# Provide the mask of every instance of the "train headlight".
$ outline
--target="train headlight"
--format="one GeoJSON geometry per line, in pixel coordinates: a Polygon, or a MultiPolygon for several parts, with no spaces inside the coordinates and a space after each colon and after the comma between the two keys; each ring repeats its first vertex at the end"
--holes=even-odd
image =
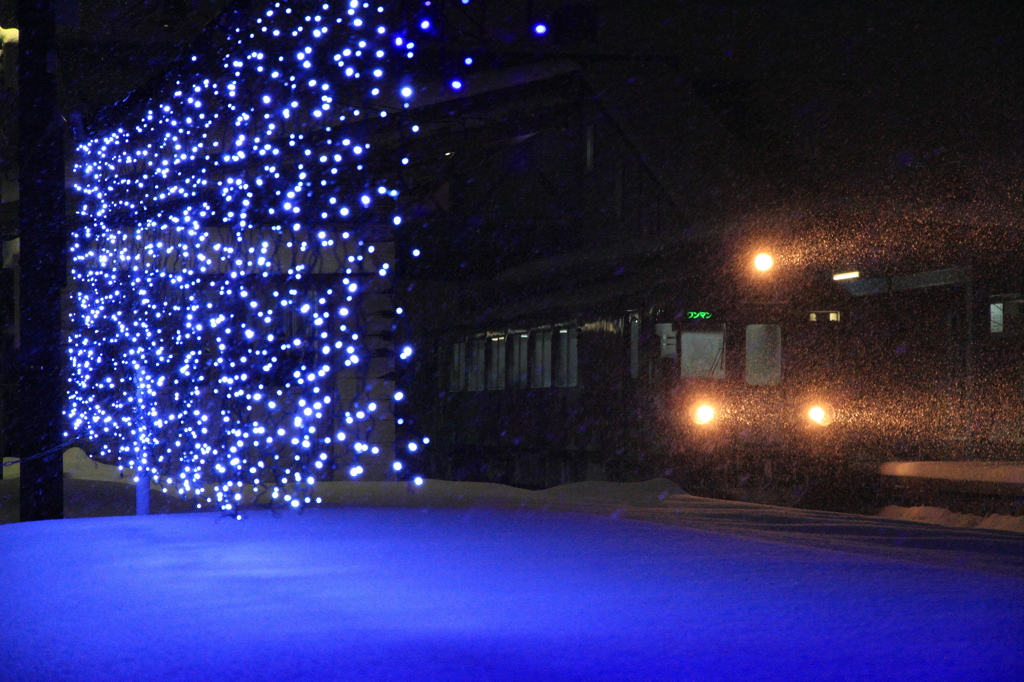
{"type": "Polygon", "coordinates": [[[830,406],[826,404],[815,404],[810,407],[807,412],[807,416],[810,421],[821,426],[826,426],[832,423],[833,419],[833,412],[830,406]]]}
{"type": "Polygon", "coordinates": [[[696,408],[693,413],[694,422],[701,425],[711,422],[715,417],[715,411],[713,407],[706,403],[701,403],[696,408]]]}
{"type": "Polygon", "coordinates": [[[757,254],[754,260],[754,265],[757,270],[761,272],[766,272],[772,268],[774,264],[774,259],[770,254],[762,252],[762,253],[757,254]]]}

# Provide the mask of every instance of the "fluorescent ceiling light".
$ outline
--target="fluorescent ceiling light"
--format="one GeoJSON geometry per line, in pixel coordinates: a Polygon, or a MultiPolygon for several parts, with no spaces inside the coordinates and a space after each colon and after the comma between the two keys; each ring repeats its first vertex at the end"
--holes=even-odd
{"type": "Polygon", "coordinates": [[[850,272],[837,273],[833,275],[833,280],[837,281],[844,280],[859,278],[860,274],[859,271],[852,271],[850,272]]]}

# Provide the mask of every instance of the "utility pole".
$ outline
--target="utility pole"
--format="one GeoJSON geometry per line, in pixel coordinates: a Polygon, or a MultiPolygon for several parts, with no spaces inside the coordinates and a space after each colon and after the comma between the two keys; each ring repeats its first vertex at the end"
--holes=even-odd
{"type": "Polygon", "coordinates": [[[63,130],[56,97],[56,46],[54,0],[18,0],[20,39],[18,72],[20,139],[19,143],[20,175],[19,227],[20,247],[20,306],[21,334],[15,427],[12,439],[25,459],[51,450],[48,455],[21,463],[20,494],[20,519],[26,521],[62,518],[64,513],[63,495],[62,414],[65,390],[61,380],[62,354],[61,292],[66,280],[66,233],[64,225],[64,147],[63,130]]]}

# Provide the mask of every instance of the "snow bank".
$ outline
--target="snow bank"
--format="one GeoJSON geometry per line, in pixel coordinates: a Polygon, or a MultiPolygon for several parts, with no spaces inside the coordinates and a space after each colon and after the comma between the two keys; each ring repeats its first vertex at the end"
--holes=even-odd
{"type": "MultiPolygon", "coordinates": [[[[135,515],[135,485],[124,480],[101,480],[79,479],[65,476],[63,483],[65,518],[135,515]]],[[[0,524],[13,523],[19,521],[20,480],[16,478],[0,480],[0,524]]],[[[195,511],[194,503],[165,494],[158,490],[151,490],[151,512],[157,514],[195,511]]]]}
{"type": "Polygon", "coordinates": [[[878,516],[882,518],[925,523],[957,528],[972,528],[1007,531],[1024,533],[1024,517],[993,514],[984,517],[976,515],[953,512],[947,509],[927,506],[905,507],[889,505],[879,511],[878,516]]]}
{"type": "MultiPolygon", "coordinates": [[[[568,504],[570,510],[581,504],[644,506],[662,501],[672,495],[686,495],[680,487],[666,478],[634,483],[615,483],[592,481],[573,483],[538,491],[533,491],[494,483],[457,482],[426,479],[422,486],[401,482],[334,481],[316,483],[313,493],[322,498],[324,504],[335,505],[457,507],[486,506],[494,508],[547,508],[553,505],[568,504]]],[[[267,498],[261,497],[258,502],[266,502],[267,498]]]]}
{"type": "MultiPolygon", "coordinates": [[[[93,460],[81,449],[77,447],[71,447],[63,453],[63,471],[65,478],[72,478],[78,480],[87,480],[117,482],[130,482],[133,475],[132,471],[123,472],[115,466],[106,464],[93,460]]],[[[7,464],[4,468],[4,479],[15,479],[20,477],[20,464],[7,464]]],[[[7,457],[2,459],[6,463],[16,462],[17,458],[7,457]]]]}

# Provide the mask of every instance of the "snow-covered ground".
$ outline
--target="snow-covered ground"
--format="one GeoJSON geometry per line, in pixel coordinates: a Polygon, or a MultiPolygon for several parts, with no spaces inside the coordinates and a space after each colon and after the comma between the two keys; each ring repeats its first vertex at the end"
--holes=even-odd
{"type": "Polygon", "coordinates": [[[1006,532],[951,529],[889,520],[707,500],[686,495],[665,480],[638,484],[574,484],[535,494],[499,486],[428,481],[421,489],[393,483],[336,484],[324,488],[332,507],[285,513],[253,511],[241,522],[212,513],[72,519],[0,526],[0,632],[4,633],[0,680],[247,680],[588,680],[1012,680],[1024,671],[1024,537],[1006,532]]]}
{"type": "MultiPolygon", "coordinates": [[[[65,502],[65,516],[71,518],[133,514],[135,505],[134,490],[129,483],[133,474],[92,460],[80,448],[71,447],[63,455],[65,502]]],[[[884,476],[1020,486],[1024,481],[1024,464],[1008,462],[885,462],[878,471],[884,476]]],[[[601,483],[592,482],[579,486],[564,486],[549,492],[534,493],[502,486],[486,486],[476,489],[477,484],[457,483],[450,494],[442,492],[447,484],[436,480],[431,485],[432,494],[418,496],[417,505],[428,498],[448,507],[467,494],[479,504],[485,497],[488,504],[528,506],[551,497],[579,496],[582,490],[593,498],[601,483]]],[[[879,509],[878,517],[960,528],[973,528],[1024,533],[1024,516],[992,514],[983,517],[936,507],[903,507],[892,505],[879,509]]],[[[404,504],[394,492],[402,487],[348,481],[343,483],[318,484],[316,492],[335,504],[404,504]]],[[[12,480],[0,480],[0,524],[18,521],[17,483],[12,480]]],[[[154,513],[193,511],[193,505],[173,495],[166,495],[154,484],[152,488],[154,513]]],[[[20,474],[20,465],[14,464],[4,469],[4,479],[17,479],[20,474]]],[[[642,487],[619,488],[617,493],[611,493],[613,487],[601,489],[599,496],[623,495],[622,490],[641,491],[642,487]]],[[[265,494],[260,501],[271,502],[265,494]]],[[[14,462],[14,458],[4,458],[4,462],[14,462]]],[[[645,504],[639,499],[632,504],[645,504]]]]}

